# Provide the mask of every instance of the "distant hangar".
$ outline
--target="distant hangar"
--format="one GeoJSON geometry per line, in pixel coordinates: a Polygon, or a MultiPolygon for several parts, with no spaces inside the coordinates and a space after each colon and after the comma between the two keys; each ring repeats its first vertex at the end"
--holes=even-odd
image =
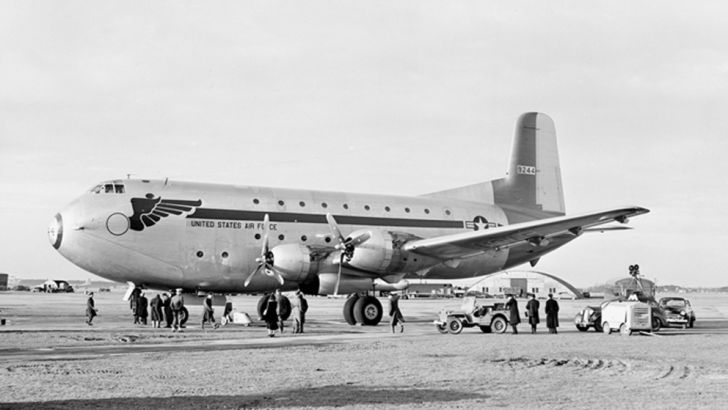
{"type": "Polygon", "coordinates": [[[469,290],[474,291],[480,291],[492,295],[499,296],[509,294],[513,294],[517,297],[526,297],[530,294],[534,294],[539,298],[547,298],[549,293],[553,294],[556,298],[573,299],[583,298],[584,296],[578,289],[564,280],[553,275],[547,273],[535,271],[503,271],[485,275],[482,279],[471,286],[469,290]]]}

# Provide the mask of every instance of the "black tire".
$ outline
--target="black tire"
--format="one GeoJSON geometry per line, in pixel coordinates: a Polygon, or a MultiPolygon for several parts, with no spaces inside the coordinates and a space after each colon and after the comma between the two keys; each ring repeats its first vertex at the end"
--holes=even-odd
{"type": "Polygon", "coordinates": [[[491,326],[492,331],[499,334],[503,334],[507,330],[508,322],[503,316],[496,316],[491,322],[491,326]]]}
{"type": "Polygon", "coordinates": [[[661,328],[662,326],[662,324],[659,318],[653,316],[651,325],[653,333],[654,332],[658,332],[661,328]]]}
{"type": "Polygon", "coordinates": [[[481,332],[486,333],[492,333],[492,328],[489,326],[479,326],[481,332]]]}
{"type": "Polygon", "coordinates": [[[447,327],[447,331],[450,333],[455,335],[461,333],[463,326],[462,321],[458,318],[454,317],[456,318],[449,318],[446,325],[447,327]]]}
{"type": "Polygon", "coordinates": [[[377,298],[372,296],[367,295],[359,298],[354,305],[353,313],[357,323],[366,326],[375,326],[379,324],[383,315],[383,309],[381,304],[377,298]]]}
{"type": "Polygon", "coordinates": [[[603,330],[602,326],[599,320],[596,320],[594,324],[594,328],[596,332],[600,332],[600,334],[603,330]]]}
{"type": "Polygon", "coordinates": [[[189,318],[189,312],[186,307],[183,306],[181,310],[180,326],[183,327],[184,327],[189,318]]]}
{"type": "Polygon", "coordinates": [[[353,294],[348,298],[344,304],[343,309],[343,316],[345,320],[348,324],[353,326],[357,324],[356,318],[354,316],[354,304],[359,300],[359,295],[353,294]]]}
{"type": "Polygon", "coordinates": [[[580,332],[584,332],[588,331],[588,326],[575,325],[577,326],[576,327],[580,332]]]}
{"type": "Polygon", "coordinates": [[[439,333],[443,334],[447,334],[448,332],[446,324],[437,324],[436,327],[439,333]]]}
{"type": "Polygon", "coordinates": [[[266,294],[260,298],[257,304],[257,309],[258,317],[261,321],[263,317],[263,311],[265,310],[268,299],[271,295],[266,294]]]}
{"type": "Polygon", "coordinates": [[[283,320],[287,320],[290,316],[292,312],[291,304],[289,299],[285,296],[282,295],[281,300],[280,298],[278,309],[278,313],[279,317],[283,320]]]}
{"type": "Polygon", "coordinates": [[[626,323],[622,323],[619,329],[619,331],[622,336],[631,336],[632,332],[632,330],[627,327],[626,323]]]}

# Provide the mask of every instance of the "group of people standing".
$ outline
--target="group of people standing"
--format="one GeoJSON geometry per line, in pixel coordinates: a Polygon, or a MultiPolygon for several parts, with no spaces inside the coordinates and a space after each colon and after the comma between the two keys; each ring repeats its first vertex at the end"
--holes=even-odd
{"type": "MultiPolygon", "coordinates": [[[[147,318],[151,315],[152,326],[156,328],[161,328],[164,322],[166,328],[171,328],[173,332],[182,331],[184,300],[181,289],[177,289],[171,297],[166,293],[158,294],[149,302],[145,293],[139,289],[135,289],[130,298],[130,308],[133,318],[133,324],[147,325],[147,318]]],[[[203,318],[203,328],[204,326],[204,316],[203,318]]]]}
{"type": "Polygon", "coordinates": [[[269,337],[274,337],[277,330],[282,334],[284,331],[284,321],[289,315],[293,317],[293,334],[304,333],[305,315],[308,309],[308,303],[300,290],[295,293],[293,300],[290,304],[278,288],[274,294],[268,295],[263,305],[262,314],[262,318],[265,322],[269,337]]]}
{"type": "MultiPolygon", "coordinates": [[[[549,294],[545,304],[546,322],[549,333],[556,334],[559,325],[558,318],[559,306],[557,301],[553,299],[553,295],[549,294]]],[[[526,315],[531,326],[531,333],[535,334],[537,330],[537,326],[540,322],[540,314],[539,316],[540,303],[536,298],[536,294],[531,294],[531,298],[526,305],[526,315]]],[[[510,295],[505,305],[509,312],[509,323],[511,324],[514,334],[518,334],[517,326],[520,322],[520,315],[517,302],[514,296],[510,295]]]]}

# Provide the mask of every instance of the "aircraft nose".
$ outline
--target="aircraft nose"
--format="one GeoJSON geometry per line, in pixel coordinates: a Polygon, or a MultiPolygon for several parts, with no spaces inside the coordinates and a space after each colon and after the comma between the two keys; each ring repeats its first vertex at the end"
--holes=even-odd
{"type": "Polygon", "coordinates": [[[60,248],[63,236],[63,220],[61,214],[57,213],[51,221],[48,228],[48,233],[50,242],[54,248],[58,250],[60,248]]]}

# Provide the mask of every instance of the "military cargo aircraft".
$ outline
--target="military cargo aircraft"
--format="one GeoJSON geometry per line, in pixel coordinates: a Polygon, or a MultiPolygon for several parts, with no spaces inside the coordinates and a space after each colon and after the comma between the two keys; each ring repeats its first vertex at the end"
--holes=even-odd
{"type": "Polygon", "coordinates": [[[53,218],[48,231],[51,244],[68,260],[93,274],[135,287],[163,289],[183,288],[187,292],[208,293],[263,293],[278,288],[319,295],[352,294],[344,305],[344,317],[349,324],[376,325],[382,318],[382,305],[369,292],[379,290],[391,291],[406,289],[409,279],[460,279],[488,274],[528,262],[535,265],[539,258],[591,230],[606,230],[610,222],[626,223],[628,218],[649,212],[645,208],[631,206],[566,217],[554,123],[544,113],[525,113],[517,122],[509,169],[505,178],[413,197],[332,192],[140,179],[111,180],[94,186],[53,218]]]}

